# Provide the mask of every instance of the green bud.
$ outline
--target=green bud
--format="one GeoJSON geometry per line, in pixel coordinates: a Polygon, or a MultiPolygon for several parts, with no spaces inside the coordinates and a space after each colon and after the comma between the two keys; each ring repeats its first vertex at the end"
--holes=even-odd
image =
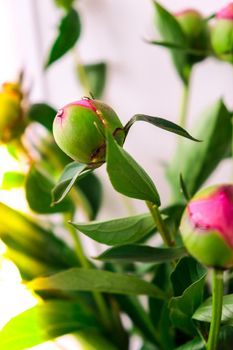
{"type": "MultiPolygon", "coordinates": [[[[209,30],[208,25],[201,14],[197,11],[192,9],[189,9],[176,13],[175,16],[181,27],[188,40],[189,45],[190,49],[199,50],[203,52],[207,51],[209,47],[209,30]]],[[[205,58],[207,54],[202,53],[199,55],[190,55],[191,59],[191,63],[197,62],[205,58]]]]}
{"type": "Polygon", "coordinates": [[[67,10],[69,10],[72,6],[74,2],[74,0],[54,0],[56,5],[59,7],[63,8],[67,10]]]}
{"type": "Polygon", "coordinates": [[[77,161],[92,166],[98,166],[105,161],[106,145],[106,141],[105,132],[107,128],[112,134],[120,146],[123,145],[125,137],[124,129],[117,115],[112,108],[100,101],[85,98],[80,101],[73,102],[67,105],[58,111],[53,124],[53,132],[56,143],[68,156],[77,161]]]}

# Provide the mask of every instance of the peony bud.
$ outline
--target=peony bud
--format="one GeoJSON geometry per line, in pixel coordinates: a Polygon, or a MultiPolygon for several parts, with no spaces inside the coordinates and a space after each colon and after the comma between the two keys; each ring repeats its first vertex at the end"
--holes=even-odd
{"type": "Polygon", "coordinates": [[[53,125],[53,132],[55,140],[59,147],[69,156],[76,161],[93,166],[97,166],[101,164],[105,161],[105,153],[106,149],[105,138],[105,129],[109,130],[120,145],[123,145],[125,134],[123,127],[117,115],[112,108],[100,101],[83,98],[82,100],[68,104],[57,112],[53,125]]]}
{"type": "Polygon", "coordinates": [[[203,28],[203,19],[200,13],[197,11],[193,9],[188,9],[175,13],[175,16],[181,27],[183,31],[187,36],[190,39],[198,37],[203,28]]]}
{"type": "Polygon", "coordinates": [[[215,53],[220,59],[233,63],[233,3],[230,3],[216,14],[216,23],[213,29],[211,37],[212,46],[215,53]]]}
{"type": "Polygon", "coordinates": [[[2,86],[2,90],[0,93],[0,142],[5,143],[10,141],[21,134],[24,129],[23,121],[22,120],[23,116],[22,105],[22,99],[23,97],[20,88],[20,84],[16,83],[4,83],[2,86]]]}
{"type": "Polygon", "coordinates": [[[184,244],[192,256],[205,265],[220,268],[228,268],[233,266],[233,185],[220,185],[218,186],[213,186],[199,192],[189,203],[183,215],[180,229],[184,244]]]}
{"type": "MultiPolygon", "coordinates": [[[[187,38],[189,43],[190,48],[198,50],[203,51],[207,50],[209,46],[209,31],[207,23],[199,12],[193,9],[189,9],[176,13],[175,16],[187,38]]],[[[192,57],[194,63],[206,57],[205,53],[200,55],[192,57]]]]}
{"type": "Polygon", "coordinates": [[[54,0],[56,5],[59,7],[61,7],[68,10],[72,7],[74,0],[54,0]]]}

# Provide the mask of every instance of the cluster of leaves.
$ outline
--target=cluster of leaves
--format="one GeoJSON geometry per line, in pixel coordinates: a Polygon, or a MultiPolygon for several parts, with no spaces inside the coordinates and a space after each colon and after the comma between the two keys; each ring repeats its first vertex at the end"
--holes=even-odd
{"type": "Polygon", "coordinates": [[[106,80],[107,68],[107,64],[104,62],[97,62],[89,64],[84,64],[78,60],[77,49],[77,45],[79,40],[81,36],[81,32],[82,24],[80,16],[78,12],[74,6],[74,1],[63,1],[55,0],[56,5],[62,8],[64,13],[59,23],[57,31],[57,35],[53,43],[46,61],[45,68],[49,67],[55,62],[60,59],[65,55],[73,50],[73,53],[76,59],[75,62],[77,77],[83,89],[86,94],[91,94],[97,98],[101,97],[103,93],[105,85],[106,80]]]}
{"type": "MultiPolygon", "coordinates": [[[[230,155],[232,137],[231,114],[222,101],[218,101],[196,120],[193,135],[203,142],[198,142],[182,128],[166,120],[140,114],[133,117],[125,126],[126,135],[135,122],[143,121],[184,137],[178,146],[173,159],[166,169],[167,178],[173,195],[172,205],[160,210],[164,224],[172,234],[176,245],[168,247],[161,243],[155,247],[150,245],[150,238],[157,234],[159,228],[149,211],[143,214],[103,221],[95,221],[101,202],[102,190],[100,182],[91,169],[82,164],[73,162],[58,149],[51,136],[52,124],[56,110],[45,104],[33,104],[27,113],[30,124],[39,123],[46,129],[47,136],[35,146],[41,158],[33,162],[27,174],[15,173],[5,173],[2,186],[6,189],[24,185],[27,201],[32,211],[39,216],[37,221],[0,203],[0,238],[7,246],[7,255],[18,267],[27,286],[38,295],[39,301],[37,305],[11,319],[0,333],[0,347],[9,350],[24,349],[72,332],[83,345],[91,344],[96,350],[109,349],[128,349],[131,333],[139,334],[143,343],[141,350],[191,350],[204,350],[211,318],[211,299],[207,281],[207,269],[189,256],[182,244],[179,233],[179,223],[187,199],[199,189],[223,160],[230,155]],[[91,260],[80,253],[80,244],[78,239],[80,232],[96,242],[109,246],[103,253],[91,260]],[[60,220],[56,226],[72,234],[75,242],[72,247],[56,235],[56,227],[46,228],[39,222],[42,213],[51,224],[51,215],[56,213],[60,220]],[[87,211],[89,222],[77,222],[73,219],[75,211],[83,208],[87,211]],[[127,314],[133,327],[123,327],[120,314],[127,314]]],[[[157,188],[147,173],[114,139],[111,134],[107,134],[107,147],[106,162],[108,175],[115,190],[126,196],[142,200],[157,208],[161,205],[157,188]]],[[[48,58],[47,67],[61,57],[75,45],[80,35],[81,29],[79,15],[73,7],[74,1],[56,0],[57,5],[62,7],[65,14],[60,23],[58,34],[48,58]]],[[[229,276],[228,293],[224,299],[219,349],[231,349],[233,337],[232,321],[233,289],[232,281],[229,276]]],[[[107,66],[97,64],[78,68],[93,76],[99,92],[107,66]]],[[[160,22],[174,33],[174,22],[160,5],[156,3],[160,22]]],[[[168,37],[169,43],[178,44],[173,37],[168,37]]]]}

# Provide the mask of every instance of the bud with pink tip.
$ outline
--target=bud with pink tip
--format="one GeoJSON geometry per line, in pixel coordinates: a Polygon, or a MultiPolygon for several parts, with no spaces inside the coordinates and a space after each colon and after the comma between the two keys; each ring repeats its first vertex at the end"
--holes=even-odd
{"type": "Polygon", "coordinates": [[[228,268],[233,266],[233,185],[223,185],[213,186],[199,192],[189,203],[183,215],[180,229],[184,244],[192,256],[205,265],[220,268],[228,268]]]}
{"type": "Polygon", "coordinates": [[[188,9],[175,13],[175,16],[187,38],[190,48],[202,51],[203,53],[199,55],[192,56],[194,63],[202,59],[206,56],[204,53],[209,47],[209,29],[207,24],[200,12],[194,9],[188,9]]]}
{"type": "Polygon", "coordinates": [[[117,142],[122,146],[125,138],[124,129],[117,115],[112,108],[100,101],[83,98],[83,99],[69,104],[59,110],[54,120],[53,127],[53,132],[56,143],[63,151],[65,153],[73,159],[81,163],[87,164],[94,167],[98,166],[105,161],[106,143],[105,132],[107,128],[109,132],[111,132],[117,142]]]}
{"type": "Polygon", "coordinates": [[[213,29],[211,37],[212,46],[215,53],[220,59],[233,63],[233,2],[220,10],[216,15],[216,23],[213,29]]]}

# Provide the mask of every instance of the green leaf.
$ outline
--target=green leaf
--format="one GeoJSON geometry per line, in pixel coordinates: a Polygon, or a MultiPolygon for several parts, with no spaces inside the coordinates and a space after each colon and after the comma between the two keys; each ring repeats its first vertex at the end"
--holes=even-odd
{"type": "Polygon", "coordinates": [[[42,343],[62,335],[76,331],[80,329],[94,328],[98,328],[98,323],[91,313],[87,312],[80,304],[68,301],[57,300],[55,301],[49,301],[38,305],[16,316],[7,323],[0,333],[0,345],[1,349],[14,350],[22,350],[42,343]]]}
{"type": "Polygon", "coordinates": [[[201,278],[206,272],[206,268],[205,268],[199,263],[194,259],[190,257],[185,257],[179,261],[171,275],[171,280],[173,287],[174,294],[175,296],[179,296],[193,283],[201,278]]]}
{"type": "Polygon", "coordinates": [[[221,327],[219,337],[218,345],[217,350],[232,350],[233,338],[233,327],[231,326],[223,326],[225,327],[221,327]]]}
{"type": "Polygon", "coordinates": [[[147,343],[144,343],[140,349],[141,350],[158,350],[160,349],[156,346],[150,343],[146,342],[147,343]]]}
{"type": "Polygon", "coordinates": [[[124,245],[109,249],[100,255],[96,259],[104,261],[130,262],[144,262],[148,263],[149,262],[160,263],[180,258],[186,255],[186,251],[184,247],[174,248],[154,248],[149,246],[137,245],[124,245]]]}
{"type": "Polygon", "coordinates": [[[179,347],[174,350],[205,350],[206,348],[205,344],[202,339],[198,338],[196,338],[179,347]]]}
{"type": "Polygon", "coordinates": [[[177,244],[180,245],[182,244],[179,233],[177,234],[179,229],[181,217],[185,208],[186,207],[182,204],[173,204],[161,210],[161,213],[166,216],[165,222],[167,227],[168,227],[173,237],[176,237],[177,244]]]}
{"type": "Polygon", "coordinates": [[[143,169],[136,162],[123,148],[119,146],[110,133],[107,133],[107,171],[111,182],[115,190],[129,197],[140,199],[152,202],[159,206],[160,204],[160,199],[158,193],[154,184],[151,179],[143,169]]]}
{"type": "Polygon", "coordinates": [[[226,155],[231,146],[232,130],[231,119],[232,115],[227,110],[222,101],[217,101],[212,107],[205,111],[195,123],[195,133],[199,139],[203,140],[203,142],[196,144],[184,141],[183,139],[176,151],[174,158],[167,170],[167,176],[172,188],[174,198],[178,200],[182,199],[180,191],[179,177],[181,173],[188,192],[192,197],[195,193],[208,178],[226,155]]]}
{"type": "Polygon", "coordinates": [[[3,175],[1,187],[1,189],[5,190],[9,190],[13,188],[15,188],[22,187],[24,183],[25,179],[25,175],[23,173],[15,172],[5,172],[3,175]]]}
{"type": "Polygon", "coordinates": [[[119,348],[115,346],[112,342],[113,339],[108,339],[111,338],[107,335],[103,336],[104,335],[100,332],[95,331],[97,330],[84,329],[86,330],[81,330],[73,334],[78,341],[77,348],[74,349],[79,350],[119,350],[119,348]]]}
{"type": "Polygon", "coordinates": [[[83,66],[79,65],[77,66],[77,70],[78,76],[80,81],[83,86],[89,86],[89,89],[92,95],[96,98],[100,98],[102,95],[104,90],[106,79],[107,70],[107,66],[105,62],[100,62],[98,63],[85,65],[83,66]]]}
{"type": "MultiPolygon", "coordinates": [[[[174,16],[164,8],[156,1],[154,2],[155,10],[155,23],[161,35],[162,39],[166,42],[168,42],[181,47],[188,47],[188,42],[186,36],[183,32],[178,22],[174,16]]],[[[178,73],[183,81],[187,84],[189,73],[189,68],[187,56],[184,52],[175,50],[173,48],[170,50],[172,58],[178,73]]]]}
{"type": "Polygon", "coordinates": [[[71,291],[89,291],[94,292],[96,291],[117,294],[142,295],[149,295],[158,298],[163,298],[164,296],[163,292],[151,284],[136,277],[107,271],[81,268],[74,268],[58,273],[49,277],[44,277],[38,278],[28,283],[29,288],[36,290],[48,290],[71,291]]]}
{"type": "Polygon", "coordinates": [[[68,199],[57,205],[51,207],[52,197],[51,192],[54,186],[53,181],[44,173],[36,167],[32,166],[28,174],[27,173],[25,188],[26,194],[26,198],[31,209],[38,213],[43,214],[50,214],[69,211],[74,209],[73,207],[73,203],[68,199]]]}
{"type": "MultiPolygon", "coordinates": [[[[137,298],[133,296],[119,295],[114,295],[114,297],[117,301],[119,304],[120,308],[123,313],[127,314],[129,318],[130,318],[133,324],[137,329],[140,333],[144,339],[146,339],[150,340],[153,344],[157,344],[158,343],[158,339],[156,330],[148,314],[137,298]]],[[[157,299],[152,298],[156,301],[157,299]]]]}
{"type": "MultiPolygon", "coordinates": [[[[167,300],[161,300],[154,298],[149,298],[149,311],[150,317],[159,335],[160,342],[163,346],[163,350],[169,350],[174,348],[174,332],[172,324],[171,324],[167,300]]],[[[157,266],[152,282],[162,290],[167,293],[171,293],[171,285],[170,280],[171,264],[161,264],[157,266]]]]}
{"type": "Polygon", "coordinates": [[[90,220],[94,220],[99,211],[102,199],[102,187],[101,183],[97,177],[92,173],[88,173],[90,174],[86,174],[87,176],[81,178],[76,185],[77,189],[82,192],[88,202],[91,212],[90,220]]]}
{"type": "Polygon", "coordinates": [[[194,56],[199,56],[203,55],[208,56],[206,55],[211,55],[211,51],[204,50],[192,48],[193,47],[187,47],[181,46],[177,44],[169,42],[154,40],[145,41],[151,44],[174,50],[180,51],[186,54],[190,54],[194,56]]]}
{"type": "Polygon", "coordinates": [[[214,13],[210,14],[207,18],[206,16],[205,20],[207,22],[215,18],[216,17],[216,13],[214,13]]]}
{"type": "Polygon", "coordinates": [[[155,225],[153,219],[149,213],[147,214],[142,214],[130,217],[115,219],[108,221],[94,221],[90,223],[70,223],[77,229],[89,237],[100,243],[108,245],[116,245],[132,243],[138,241],[154,230],[155,230],[155,225]]]}
{"type": "Polygon", "coordinates": [[[124,129],[126,133],[126,135],[133,124],[138,121],[142,121],[147,122],[157,127],[176,134],[189,139],[195,141],[199,142],[200,141],[194,138],[184,129],[178,125],[168,120],[162,118],[150,116],[142,114],[138,114],[133,116],[125,126],[124,129]]]}
{"type": "MultiPolygon", "coordinates": [[[[218,345],[217,350],[232,350],[233,338],[233,328],[230,326],[225,326],[220,329],[218,345]]],[[[187,343],[174,350],[205,350],[206,348],[205,344],[204,344],[203,340],[199,339],[194,339],[187,343]]]]}
{"type": "MultiPolygon", "coordinates": [[[[180,278],[176,282],[176,289],[181,279],[181,275],[183,271],[183,278],[184,282],[182,287],[184,287],[190,279],[191,281],[196,280],[192,284],[187,287],[180,296],[172,298],[169,304],[170,312],[170,317],[172,322],[174,326],[182,330],[187,334],[196,335],[197,333],[191,318],[194,312],[199,306],[202,303],[203,299],[204,286],[206,274],[207,273],[205,269],[198,269],[193,266],[193,269],[189,269],[187,274],[185,267],[185,263],[191,258],[183,258],[183,262],[177,265],[176,270],[176,277],[180,273],[180,278]]],[[[173,286],[174,284],[174,274],[173,276],[173,286]]]]}
{"type": "Polygon", "coordinates": [[[4,253],[4,257],[11,260],[17,267],[23,280],[30,280],[33,278],[35,278],[43,275],[47,275],[58,272],[61,270],[61,266],[57,265],[56,266],[56,262],[52,263],[52,262],[49,263],[45,261],[43,261],[18,250],[14,249],[11,249],[8,245],[6,253],[4,253]]]}
{"type": "Polygon", "coordinates": [[[26,216],[1,203],[0,204],[0,215],[1,219],[0,230],[0,237],[5,244],[12,249],[38,260],[47,265],[56,266],[57,270],[59,270],[73,266],[78,266],[79,263],[73,250],[66,245],[63,241],[58,238],[50,231],[43,228],[26,216]]]}
{"type": "Polygon", "coordinates": [[[78,162],[72,162],[65,167],[63,172],[58,182],[54,188],[53,187],[52,194],[53,204],[57,204],[61,202],[68,194],[71,189],[75,184],[78,180],[85,176],[93,170],[89,169],[88,169],[86,164],[76,163],[78,162]]]}
{"type": "Polygon", "coordinates": [[[196,330],[191,319],[193,313],[198,307],[202,302],[203,298],[203,294],[205,279],[205,274],[204,276],[187,288],[181,296],[172,298],[169,305],[170,311],[170,317],[172,322],[174,326],[182,330],[187,334],[196,335],[196,330]]]}
{"type": "Polygon", "coordinates": [[[182,174],[180,174],[180,186],[182,193],[184,197],[187,202],[191,199],[190,194],[189,194],[185,183],[183,179],[182,174]]]}
{"type": "Polygon", "coordinates": [[[52,107],[47,104],[43,103],[38,103],[36,104],[32,104],[29,109],[27,115],[30,121],[37,122],[41,124],[50,131],[52,132],[53,121],[57,113],[57,111],[52,107]]]}
{"type": "Polygon", "coordinates": [[[55,40],[50,51],[45,68],[47,68],[53,63],[59,59],[67,53],[70,49],[74,47],[80,36],[81,30],[81,24],[79,14],[74,9],[70,9],[61,20],[59,25],[57,38],[55,40]]]}
{"type": "MultiPolygon", "coordinates": [[[[220,329],[220,331],[218,345],[217,350],[232,350],[233,338],[233,328],[230,326],[225,326],[220,329]]],[[[205,350],[206,346],[202,339],[195,339],[175,349],[176,350],[205,350]]]]}
{"type": "MultiPolygon", "coordinates": [[[[204,322],[211,322],[212,308],[212,297],[211,297],[204,301],[204,302],[195,312],[192,317],[193,319],[204,322]]],[[[233,294],[228,294],[230,295],[225,295],[223,298],[222,321],[224,323],[233,326],[233,294]]]]}

